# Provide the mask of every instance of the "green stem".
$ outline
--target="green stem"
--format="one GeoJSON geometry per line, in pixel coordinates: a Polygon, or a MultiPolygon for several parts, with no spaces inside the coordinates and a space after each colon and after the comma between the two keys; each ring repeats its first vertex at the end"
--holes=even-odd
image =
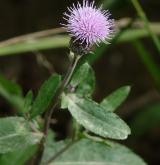
{"type": "Polygon", "coordinates": [[[152,30],[149,24],[149,22],[147,16],[146,17],[145,13],[142,8],[138,0],[131,0],[131,1],[139,16],[143,21],[146,29],[150,35],[157,48],[158,52],[160,52],[160,42],[158,38],[152,30]]]}
{"type": "MultiPolygon", "coordinates": [[[[61,95],[63,92],[65,88],[68,84],[73,74],[77,64],[81,56],[77,55],[74,55],[72,59],[71,65],[70,65],[68,70],[61,84],[56,92],[56,93],[53,99],[52,106],[47,110],[49,111],[46,111],[44,122],[44,127],[43,132],[45,136],[44,137],[41,141],[41,142],[38,149],[34,163],[35,165],[39,165],[41,162],[41,161],[44,151],[45,148],[44,145],[45,144],[48,133],[48,131],[52,115],[54,110],[59,102],[61,95]]],[[[73,54],[71,51],[70,54],[73,54]]]]}
{"type": "Polygon", "coordinates": [[[77,55],[76,56],[73,60],[73,62],[69,69],[67,74],[66,75],[64,80],[62,84],[63,84],[62,87],[65,88],[68,84],[72,76],[74,71],[81,56],[77,55]]]}
{"type": "Polygon", "coordinates": [[[75,55],[72,60],[72,62],[69,68],[67,73],[66,74],[64,79],[56,93],[54,99],[53,97],[53,101],[54,101],[51,109],[49,110],[48,111],[46,114],[45,120],[44,133],[46,135],[48,134],[48,130],[51,118],[53,111],[57,105],[59,101],[59,99],[65,88],[68,84],[72,76],[78,62],[81,56],[77,55],[75,55]]]}

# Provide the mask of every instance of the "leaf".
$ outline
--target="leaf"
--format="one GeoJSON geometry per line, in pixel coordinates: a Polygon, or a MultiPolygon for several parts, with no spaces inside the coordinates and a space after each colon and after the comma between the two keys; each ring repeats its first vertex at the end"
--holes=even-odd
{"type": "Polygon", "coordinates": [[[33,155],[34,154],[36,150],[36,146],[31,146],[27,147],[22,149],[24,150],[18,151],[20,150],[16,150],[12,152],[4,154],[0,154],[0,164],[3,165],[24,165],[29,158],[30,160],[31,155],[32,157],[33,155]]]}
{"type": "Polygon", "coordinates": [[[30,90],[26,95],[24,99],[24,111],[22,112],[27,113],[31,110],[32,106],[33,98],[33,92],[30,90]]]}
{"type": "Polygon", "coordinates": [[[49,79],[45,81],[41,87],[35,100],[32,107],[31,114],[31,118],[33,118],[37,116],[38,115],[42,114],[44,112],[51,102],[53,97],[54,97],[55,94],[59,85],[61,78],[59,75],[52,75],[49,79]]]}
{"type": "MultiPolygon", "coordinates": [[[[81,140],[71,143],[66,150],[63,150],[63,151],[55,160],[50,162],[49,165],[78,165],[146,165],[146,164],[140,157],[135,154],[129,149],[124,146],[114,142],[107,140],[107,142],[98,142],[92,141],[88,139],[81,139],[81,140]]],[[[47,146],[44,155],[43,160],[44,164],[48,164],[47,163],[56,153],[64,148],[66,148],[66,145],[70,142],[67,140],[65,141],[61,141],[47,146]]]]}
{"type": "Polygon", "coordinates": [[[51,130],[50,129],[47,136],[46,143],[44,153],[42,159],[42,165],[44,164],[45,165],[45,161],[46,163],[52,156],[58,152],[59,152],[59,150],[65,146],[65,143],[63,142],[69,142],[67,141],[62,141],[58,142],[59,146],[58,148],[57,143],[55,140],[55,135],[53,131],[51,130]],[[54,147],[55,146],[57,147],[54,147]]]}
{"type": "Polygon", "coordinates": [[[4,90],[9,91],[7,92],[13,94],[17,95],[22,96],[22,90],[20,86],[19,86],[15,83],[11,81],[6,79],[1,73],[0,75],[0,87],[6,89],[4,90]]]}
{"type": "Polygon", "coordinates": [[[20,87],[16,84],[6,79],[1,75],[0,76],[0,95],[8,101],[11,105],[15,107],[18,112],[22,112],[24,107],[24,102],[22,94],[22,91],[20,87]]]}
{"type": "Polygon", "coordinates": [[[129,134],[130,134],[130,130],[128,126],[126,125],[124,121],[123,121],[115,114],[111,112],[108,112],[102,107],[98,104],[88,99],[84,99],[75,95],[76,94],[69,94],[64,96],[67,101],[69,111],[70,111],[72,115],[77,121],[79,123],[92,132],[101,136],[116,139],[126,139],[129,134]]]}
{"type": "Polygon", "coordinates": [[[130,86],[125,86],[123,87],[122,87],[115,91],[111,94],[105,98],[104,98],[100,104],[105,110],[106,108],[106,111],[110,111],[112,112],[116,110],[122,103],[127,97],[130,91],[130,86]]]}
{"type": "Polygon", "coordinates": [[[94,72],[90,65],[88,63],[84,63],[83,65],[78,68],[74,74],[70,83],[71,88],[75,89],[75,92],[84,96],[90,97],[92,95],[95,85],[95,77],[94,72]]]}
{"type": "Polygon", "coordinates": [[[20,117],[8,117],[4,118],[0,118],[0,153],[5,153],[10,152],[16,150],[22,150],[22,149],[35,144],[39,143],[42,137],[42,133],[38,132],[31,132],[31,130],[28,123],[24,118],[20,117]]]}

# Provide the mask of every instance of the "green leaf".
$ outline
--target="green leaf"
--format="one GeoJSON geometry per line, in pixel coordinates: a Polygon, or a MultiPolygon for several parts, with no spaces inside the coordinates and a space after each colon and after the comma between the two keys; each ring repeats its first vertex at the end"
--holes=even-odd
{"type": "Polygon", "coordinates": [[[16,150],[13,152],[8,153],[4,154],[0,154],[0,164],[3,165],[24,165],[28,159],[29,160],[32,157],[35,152],[37,147],[35,146],[30,146],[28,147],[22,149],[24,150],[19,151],[21,150],[16,150]]]}
{"type": "Polygon", "coordinates": [[[55,94],[59,85],[61,78],[59,75],[52,75],[49,79],[45,81],[41,87],[35,100],[32,107],[31,114],[31,118],[33,118],[37,116],[38,115],[42,114],[47,108],[51,102],[53,97],[54,97],[55,94]]]}
{"type": "Polygon", "coordinates": [[[26,95],[24,99],[24,111],[22,112],[27,113],[31,110],[32,106],[33,98],[33,92],[30,90],[26,95]]]}
{"type": "Polygon", "coordinates": [[[24,102],[22,94],[22,91],[20,87],[16,84],[6,79],[1,75],[0,76],[0,95],[8,101],[11,105],[15,107],[18,112],[22,112],[24,108],[24,102]]]}
{"type": "Polygon", "coordinates": [[[65,146],[65,143],[64,142],[68,143],[67,142],[69,141],[62,141],[58,142],[59,146],[58,148],[57,143],[55,140],[55,135],[53,131],[51,130],[50,129],[47,136],[46,143],[44,153],[42,160],[42,165],[46,163],[44,162],[47,162],[52,156],[58,152],[59,152],[59,150],[65,146]],[[56,147],[56,148],[54,147],[55,145],[56,147]]]}
{"type": "Polygon", "coordinates": [[[20,86],[19,86],[15,83],[11,81],[6,79],[1,73],[0,76],[0,87],[3,88],[9,93],[17,95],[22,96],[22,90],[20,86]]]}
{"type": "Polygon", "coordinates": [[[105,98],[104,98],[100,104],[105,110],[106,108],[106,111],[110,111],[112,112],[116,110],[122,103],[127,97],[130,91],[130,86],[126,86],[122,87],[115,91],[105,98]]]}
{"type": "Polygon", "coordinates": [[[108,140],[107,139],[107,143],[103,142],[98,142],[92,141],[88,139],[81,139],[81,140],[74,142],[71,143],[66,147],[69,141],[61,141],[47,146],[45,151],[43,160],[44,164],[47,164],[47,163],[58,151],[63,150],[63,152],[53,161],[52,161],[48,164],[53,165],[55,164],[58,165],[62,164],[65,165],[95,165],[102,165],[100,164],[107,165],[146,165],[146,164],[140,157],[135,154],[129,149],[124,146],[117,143],[112,142],[108,140]],[[65,148],[68,148],[64,150],[63,149],[65,148]]]}
{"type": "Polygon", "coordinates": [[[88,63],[84,63],[83,65],[78,68],[74,74],[70,83],[71,87],[71,88],[75,89],[75,92],[84,96],[90,97],[92,95],[95,85],[95,77],[94,72],[90,65],[88,63]]]}
{"type": "Polygon", "coordinates": [[[74,94],[69,94],[64,96],[68,105],[68,108],[72,115],[77,121],[79,123],[92,132],[101,136],[116,139],[126,139],[129,134],[130,134],[130,130],[128,126],[126,125],[124,121],[123,121],[115,114],[111,112],[107,112],[104,108],[95,102],[91,101],[92,100],[82,98],[77,96],[74,94]]]}
{"type": "MultiPolygon", "coordinates": [[[[70,83],[70,88],[74,91],[70,91],[73,92],[83,96],[86,97],[90,98],[91,97],[95,87],[95,77],[94,72],[90,65],[87,63],[82,64],[78,69],[77,69],[73,75],[73,76],[70,83]]],[[[67,104],[65,99],[62,95],[61,106],[62,110],[63,109],[67,108],[67,104]]]]}
{"type": "Polygon", "coordinates": [[[16,150],[22,150],[22,149],[35,144],[39,143],[42,137],[42,133],[38,132],[31,132],[31,130],[28,123],[24,118],[20,117],[9,117],[5,118],[0,118],[0,153],[5,153],[10,152],[16,150]]]}

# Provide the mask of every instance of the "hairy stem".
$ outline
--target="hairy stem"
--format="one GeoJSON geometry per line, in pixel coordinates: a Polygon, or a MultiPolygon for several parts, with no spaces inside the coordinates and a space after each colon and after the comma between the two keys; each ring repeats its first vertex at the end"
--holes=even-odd
{"type": "Polygon", "coordinates": [[[53,104],[52,108],[48,111],[46,112],[45,119],[44,130],[44,134],[46,135],[48,134],[48,130],[51,118],[53,111],[59,102],[59,99],[65,88],[68,84],[72,76],[77,64],[79,60],[80,56],[76,56],[76,58],[75,56],[69,68],[67,73],[66,74],[65,78],[64,78],[62,83],[58,90],[57,91],[55,95],[53,104]]]}
{"type": "MultiPolygon", "coordinates": [[[[44,151],[45,147],[44,147],[46,140],[47,134],[48,136],[48,131],[52,115],[54,110],[58,104],[59,102],[60,97],[63,92],[65,88],[68,84],[73,74],[77,64],[81,56],[77,55],[74,55],[73,59],[72,57],[72,61],[66,74],[61,84],[56,92],[56,93],[53,99],[52,106],[47,110],[49,111],[46,111],[44,122],[44,127],[43,131],[44,135],[45,135],[43,139],[42,139],[40,144],[35,158],[34,165],[38,165],[42,162],[41,161],[44,151]]],[[[72,52],[69,53],[72,54],[72,52]]]]}

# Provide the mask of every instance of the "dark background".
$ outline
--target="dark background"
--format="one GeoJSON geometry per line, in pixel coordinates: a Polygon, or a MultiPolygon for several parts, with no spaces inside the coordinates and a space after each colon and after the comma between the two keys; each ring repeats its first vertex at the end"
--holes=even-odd
{"type": "MultiPolygon", "coordinates": [[[[92,64],[96,74],[96,79],[97,83],[94,95],[95,100],[100,101],[105,96],[122,85],[131,85],[132,87],[131,94],[125,103],[121,106],[117,112],[125,120],[129,123],[132,123],[139,112],[144,111],[149,107],[158,103],[160,99],[159,90],[151,76],[140,59],[131,43],[128,43],[121,44],[112,44],[108,50],[104,53],[105,54],[92,64]]],[[[76,1],[62,0],[0,0],[0,39],[1,41],[15,36],[37,31],[59,27],[59,24],[62,20],[62,14],[71,3],[76,1]]],[[[6,57],[0,57],[0,70],[7,78],[18,82],[23,88],[25,94],[30,88],[36,93],[42,82],[51,74],[44,68],[37,63],[36,53],[30,52],[32,53],[25,53],[23,55],[17,55],[6,57]]],[[[130,138],[124,142],[127,145],[144,158],[145,161],[152,165],[156,165],[160,164],[160,118],[159,123],[155,126],[150,128],[139,136],[136,136],[136,130],[142,126],[140,125],[134,127],[130,138]]],[[[60,74],[64,74],[68,65],[68,61],[66,56],[68,52],[68,49],[55,49],[53,50],[41,51],[40,53],[44,54],[53,66],[53,69],[60,74]]],[[[129,0],[117,0],[116,6],[110,6],[110,10],[115,20],[127,17],[137,18],[137,15],[129,0]]],[[[65,112],[61,113],[57,111],[54,115],[57,120],[56,124],[53,124],[53,128],[57,133],[57,139],[62,139],[68,136],[68,127],[66,126],[70,118],[69,114],[65,112]]],[[[151,22],[160,21],[160,0],[141,0],[142,6],[151,22]]],[[[147,51],[150,51],[159,66],[160,57],[151,39],[149,38],[145,38],[141,40],[146,45],[147,51]]],[[[1,116],[13,115],[15,112],[1,97],[0,102],[1,116]]],[[[152,122],[153,118],[148,118],[148,122],[152,122]]]]}

